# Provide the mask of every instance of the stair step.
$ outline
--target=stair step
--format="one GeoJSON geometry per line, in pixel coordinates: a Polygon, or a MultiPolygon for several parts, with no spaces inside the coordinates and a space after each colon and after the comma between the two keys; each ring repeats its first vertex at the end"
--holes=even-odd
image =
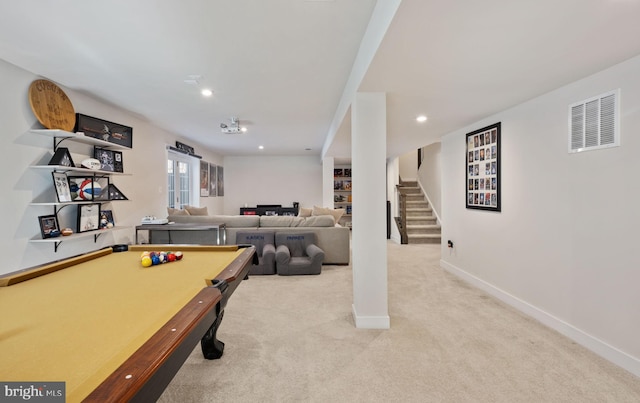
{"type": "Polygon", "coordinates": [[[425,217],[417,218],[407,217],[407,228],[417,225],[435,225],[436,223],[436,217],[425,217]]]}
{"type": "Polygon", "coordinates": [[[428,244],[441,243],[441,236],[438,234],[431,234],[411,235],[408,234],[408,244],[428,244]]]}
{"type": "Polygon", "coordinates": [[[427,224],[425,225],[407,225],[407,234],[417,235],[420,234],[441,234],[441,226],[437,224],[427,224]]]}

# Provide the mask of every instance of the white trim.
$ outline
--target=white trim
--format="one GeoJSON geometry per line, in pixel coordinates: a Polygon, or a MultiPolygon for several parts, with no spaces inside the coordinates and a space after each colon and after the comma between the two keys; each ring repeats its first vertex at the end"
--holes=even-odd
{"type": "Polygon", "coordinates": [[[583,331],[568,323],[512,295],[461,269],[442,260],[441,259],[440,265],[443,269],[495,297],[516,309],[532,317],[542,323],[581,345],[600,356],[628,371],[637,376],[640,376],[640,359],[632,356],[583,331]]]}
{"type": "Polygon", "coordinates": [[[352,304],[352,313],[356,328],[369,329],[390,329],[390,318],[388,315],[382,316],[360,316],[357,314],[355,305],[352,304]]]}

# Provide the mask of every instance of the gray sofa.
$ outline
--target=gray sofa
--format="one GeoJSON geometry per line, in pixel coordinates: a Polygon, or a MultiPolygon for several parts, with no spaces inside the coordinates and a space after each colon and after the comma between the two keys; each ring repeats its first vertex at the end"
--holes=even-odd
{"type": "MultiPolygon", "coordinates": [[[[334,217],[330,215],[322,215],[307,217],[281,216],[220,215],[168,215],[169,222],[182,223],[225,224],[226,229],[226,245],[235,243],[237,231],[250,230],[293,233],[312,232],[316,234],[317,244],[325,253],[323,264],[349,265],[350,259],[350,232],[349,228],[336,225],[334,217]]],[[[177,231],[171,234],[173,243],[180,244],[216,244],[209,231],[177,231]]],[[[153,243],[163,243],[168,242],[168,235],[163,231],[158,231],[154,236],[153,243]]]]}

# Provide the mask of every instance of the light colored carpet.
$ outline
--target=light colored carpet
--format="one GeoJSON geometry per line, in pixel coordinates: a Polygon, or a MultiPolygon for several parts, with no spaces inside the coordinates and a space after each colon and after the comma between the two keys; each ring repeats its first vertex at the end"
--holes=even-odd
{"type": "Polygon", "coordinates": [[[230,300],[218,336],[226,345],[223,358],[212,361],[203,359],[198,346],[161,397],[160,402],[528,402],[640,402],[640,379],[593,354],[577,344],[454,277],[439,267],[440,245],[399,245],[388,242],[388,253],[390,330],[355,329],[351,315],[352,293],[352,272],[350,266],[324,266],[321,276],[254,276],[240,285],[230,300]]]}

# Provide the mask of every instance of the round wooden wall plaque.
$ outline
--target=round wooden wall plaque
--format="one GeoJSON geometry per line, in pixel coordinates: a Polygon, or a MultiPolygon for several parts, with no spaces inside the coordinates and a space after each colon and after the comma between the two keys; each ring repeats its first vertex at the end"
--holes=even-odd
{"type": "Polygon", "coordinates": [[[44,79],[40,79],[32,82],[29,88],[29,100],[33,113],[41,124],[48,129],[58,129],[68,131],[73,131],[75,124],[75,113],[72,103],[62,89],[52,82],[44,79]]]}

